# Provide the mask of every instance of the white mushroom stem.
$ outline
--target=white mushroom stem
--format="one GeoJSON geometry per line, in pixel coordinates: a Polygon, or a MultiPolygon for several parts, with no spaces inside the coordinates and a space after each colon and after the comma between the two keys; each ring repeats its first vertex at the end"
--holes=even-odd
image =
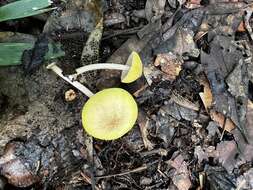
{"type": "Polygon", "coordinates": [[[91,71],[94,70],[104,69],[117,70],[123,70],[121,71],[129,70],[130,67],[127,65],[111,63],[97,63],[99,64],[94,64],[86,65],[82,67],[76,69],[76,74],[74,75],[79,75],[85,72],[91,71]]]}
{"type": "Polygon", "coordinates": [[[79,82],[77,81],[72,81],[67,77],[66,77],[61,73],[63,72],[61,68],[56,65],[56,63],[52,63],[48,65],[47,68],[48,69],[52,70],[54,72],[63,79],[75,87],[79,90],[84,94],[89,97],[93,96],[94,94],[86,87],[79,82]]]}

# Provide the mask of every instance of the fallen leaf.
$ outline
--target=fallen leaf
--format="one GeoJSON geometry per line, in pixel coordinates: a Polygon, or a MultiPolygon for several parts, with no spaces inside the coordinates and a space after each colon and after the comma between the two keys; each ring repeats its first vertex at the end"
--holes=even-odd
{"type": "Polygon", "coordinates": [[[161,109],[160,109],[157,115],[156,122],[156,137],[157,137],[163,140],[164,144],[165,147],[169,147],[169,146],[172,141],[175,134],[176,128],[177,123],[175,119],[167,114],[165,110],[161,109]]]}
{"type": "Polygon", "coordinates": [[[198,112],[188,108],[182,106],[173,101],[169,101],[168,104],[165,105],[161,107],[161,111],[162,110],[169,115],[178,120],[184,119],[185,120],[193,122],[198,116],[198,112]]]}
{"type": "MultiPolygon", "coordinates": [[[[170,160],[169,159],[168,164],[170,164],[174,169],[175,167],[176,171],[173,176],[172,179],[173,182],[176,187],[180,190],[189,190],[192,185],[191,181],[189,176],[190,176],[189,172],[187,168],[187,164],[184,160],[183,156],[181,154],[170,160]]],[[[175,153],[174,154],[175,156],[175,153]]]]}
{"type": "Polygon", "coordinates": [[[147,65],[149,66],[144,66],[143,74],[149,86],[151,86],[151,85],[154,81],[158,81],[161,80],[162,77],[165,81],[167,79],[163,77],[165,77],[165,76],[163,72],[154,66],[152,65],[147,65]]]}
{"type": "Polygon", "coordinates": [[[209,123],[206,129],[207,129],[208,133],[207,139],[212,139],[217,133],[220,137],[221,134],[219,130],[219,127],[217,123],[213,121],[209,122],[209,123]]]}
{"type": "Polygon", "coordinates": [[[242,20],[237,29],[237,32],[245,32],[246,30],[245,25],[243,21],[242,20]]]}
{"type": "Polygon", "coordinates": [[[219,163],[221,163],[224,168],[230,173],[232,172],[235,166],[235,157],[238,152],[237,151],[237,146],[235,142],[236,141],[223,141],[217,145],[216,149],[218,153],[218,159],[219,163]]]}
{"type": "Polygon", "coordinates": [[[163,15],[166,2],[166,0],[155,0],[157,1],[151,0],[147,0],[146,3],[145,8],[145,12],[146,18],[147,20],[152,22],[158,19],[163,15]]]}
{"type": "Polygon", "coordinates": [[[199,3],[201,3],[201,0],[188,0],[186,3],[185,7],[189,9],[201,8],[199,7],[203,6],[199,3]]]}
{"type": "Polygon", "coordinates": [[[249,141],[247,144],[244,139],[244,138],[240,132],[237,128],[232,131],[235,140],[231,141],[223,141],[219,143],[218,144],[216,148],[219,154],[218,154],[217,158],[218,160],[226,170],[230,173],[235,169],[233,168],[237,168],[244,163],[252,161],[253,157],[253,140],[252,142],[253,136],[253,104],[250,100],[248,103],[247,118],[247,124],[245,128],[246,128],[247,134],[246,132],[249,141]]]}
{"type": "Polygon", "coordinates": [[[171,52],[175,54],[180,56],[185,55],[193,57],[198,57],[200,52],[199,53],[199,49],[195,48],[197,47],[195,43],[193,38],[195,33],[191,30],[183,27],[178,30],[180,26],[180,24],[183,24],[187,18],[193,16],[185,14],[181,20],[179,21],[163,34],[163,42],[159,44],[155,50],[154,48],[154,54],[158,54],[162,53],[171,52]]]}
{"type": "Polygon", "coordinates": [[[159,54],[158,54],[154,63],[155,66],[161,66],[161,70],[165,73],[167,74],[167,78],[172,81],[176,79],[176,78],[179,74],[179,73],[182,69],[181,64],[182,66],[182,60],[181,60],[175,55],[170,52],[169,53],[159,54]]]}
{"type": "Polygon", "coordinates": [[[210,111],[210,116],[212,120],[218,123],[220,127],[229,132],[230,132],[234,129],[235,129],[236,126],[235,125],[230,118],[224,118],[226,117],[222,114],[213,110],[210,111]]]}
{"type": "Polygon", "coordinates": [[[175,91],[173,91],[171,96],[171,100],[178,104],[179,105],[184,107],[188,109],[195,110],[193,111],[198,111],[199,109],[199,105],[192,102],[186,98],[182,96],[178,93],[175,91]]]}
{"type": "Polygon", "coordinates": [[[212,109],[216,111],[210,116],[221,125],[226,124],[225,129],[230,131],[234,128],[233,124],[240,130],[243,135],[245,135],[244,129],[245,123],[245,117],[247,102],[245,100],[248,89],[247,88],[248,79],[247,72],[247,64],[245,64],[245,57],[244,59],[246,48],[239,48],[240,42],[238,41],[235,43],[232,38],[219,35],[216,35],[212,41],[209,46],[211,52],[204,52],[202,49],[201,56],[201,63],[203,66],[204,70],[209,82],[213,97],[212,105],[212,109]],[[244,94],[238,95],[240,91],[244,94]],[[215,113],[216,112],[221,113],[219,114],[215,113]],[[225,116],[220,114],[225,114],[225,116]]]}
{"type": "Polygon", "coordinates": [[[199,94],[207,112],[209,113],[212,120],[214,121],[222,128],[224,127],[225,130],[229,132],[230,132],[236,127],[235,125],[230,118],[225,118],[225,116],[221,113],[217,112],[214,110],[210,110],[210,109],[212,105],[213,97],[209,82],[208,81],[206,77],[199,81],[204,87],[204,92],[199,93],[199,94]],[[225,127],[224,125],[225,123],[225,127]]]}
{"type": "Polygon", "coordinates": [[[202,146],[196,146],[194,150],[194,156],[198,158],[198,162],[199,164],[204,160],[208,161],[206,160],[208,160],[208,156],[201,147],[202,146]]]}
{"type": "Polygon", "coordinates": [[[240,150],[242,154],[242,158],[240,158],[244,160],[244,162],[253,160],[253,105],[252,101],[249,100],[248,102],[246,118],[246,123],[245,130],[246,136],[249,142],[247,144],[245,141],[238,129],[237,129],[232,132],[236,141],[238,145],[238,149],[240,150]]]}
{"type": "Polygon", "coordinates": [[[196,146],[194,150],[194,156],[198,158],[198,162],[199,164],[204,160],[208,161],[208,158],[211,157],[216,157],[218,156],[218,152],[216,151],[214,146],[210,146],[206,148],[202,148],[201,146],[196,146]]]}

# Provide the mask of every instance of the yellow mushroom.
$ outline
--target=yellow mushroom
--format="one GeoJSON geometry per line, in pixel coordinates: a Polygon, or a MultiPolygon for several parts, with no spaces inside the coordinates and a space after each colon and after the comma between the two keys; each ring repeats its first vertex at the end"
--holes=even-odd
{"type": "MultiPolygon", "coordinates": [[[[127,133],[134,125],[136,121],[138,113],[138,107],[133,97],[130,93],[123,89],[119,88],[111,88],[100,91],[98,93],[94,94],[86,87],[81,84],[80,82],[73,80],[69,77],[64,76],[62,73],[62,69],[56,65],[56,63],[49,64],[46,68],[55,72],[59,76],[66,81],[78,89],[87,96],[90,98],[85,104],[82,111],[82,123],[85,130],[88,134],[98,139],[105,140],[113,140],[121,137],[127,133]]],[[[137,59],[138,63],[132,63],[128,72],[123,78],[127,82],[136,80],[137,75],[140,76],[141,72],[136,72],[135,69],[141,69],[137,64],[141,64],[141,61],[137,59]]],[[[134,57],[130,57],[128,61],[132,62],[136,61],[135,55],[131,55],[134,57]]],[[[124,66],[124,65],[117,64],[117,68],[119,66],[124,66]]],[[[90,67],[85,66],[87,71],[90,67]]],[[[125,65],[126,68],[130,66],[125,65]]],[[[109,66],[112,67],[113,65],[109,66]]]]}
{"type": "Polygon", "coordinates": [[[76,73],[72,75],[69,75],[70,80],[71,79],[75,78],[79,75],[85,72],[102,69],[120,70],[122,71],[121,78],[121,82],[125,83],[129,83],[133,82],[139,78],[141,77],[143,68],[141,59],[137,53],[133,51],[128,58],[128,59],[125,65],[121,64],[109,63],[102,63],[86,65],[82,67],[76,69],[76,73]]]}
{"type": "Polygon", "coordinates": [[[132,95],[123,89],[119,88],[110,88],[101,91],[92,96],[86,103],[83,108],[82,113],[82,123],[85,130],[88,134],[98,139],[107,140],[113,140],[121,137],[127,133],[134,125],[136,121],[138,113],[138,108],[136,103],[132,95]]]}
{"type": "Polygon", "coordinates": [[[127,70],[123,70],[122,73],[121,78],[121,82],[125,83],[129,83],[133,82],[139,78],[141,77],[143,68],[141,58],[140,60],[139,54],[133,51],[128,58],[127,62],[126,63],[129,67],[129,69],[127,70]]]}

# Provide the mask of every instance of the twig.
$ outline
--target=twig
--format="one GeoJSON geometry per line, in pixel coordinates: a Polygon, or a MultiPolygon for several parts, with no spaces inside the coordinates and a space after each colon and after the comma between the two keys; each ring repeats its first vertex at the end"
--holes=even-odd
{"type": "Polygon", "coordinates": [[[97,179],[101,179],[114,177],[126,175],[132,173],[140,172],[147,169],[147,165],[145,163],[144,165],[135,169],[128,171],[122,172],[122,173],[107,175],[103,176],[99,176],[95,177],[97,179]]]}
{"type": "Polygon", "coordinates": [[[121,35],[135,34],[136,33],[142,28],[143,28],[143,26],[140,26],[132,28],[123,30],[117,30],[112,33],[113,32],[109,31],[104,32],[104,35],[102,39],[103,40],[109,39],[116,36],[121,35]]]}
{"type": "MultiPolygon", "coordinates": [[[[92,185],[92,181],[91,178],[86,175],[82,172],[80,173],[84,180],[86,182],[91,185],[92,185]]],[[[95,190],[100,190],[100,188],[95,185],[94,189],[95,187],[95,190]]]]}
{"type": "Polygon", "coordinates": [[[161,171],[161,162],[159,162],[157,170],[165,179],[168,179],[169,177],[161,171]]]}
{"type": "Polygon", "coordinates": [[[223,129],[220,139],[220,141],[222,141],[226,128],[227,117],[224,117],[224,122],[222,128],[223,129]]]}
{"type": "Polygon", "coordinates": [[[157,154],[161,155],[162,156],[166,156],[168,153],[169,152],[165,149],[160,148],[156,149],[150,151],[142,152],[139,154],[143,157],[152,155],[157,154]]]}

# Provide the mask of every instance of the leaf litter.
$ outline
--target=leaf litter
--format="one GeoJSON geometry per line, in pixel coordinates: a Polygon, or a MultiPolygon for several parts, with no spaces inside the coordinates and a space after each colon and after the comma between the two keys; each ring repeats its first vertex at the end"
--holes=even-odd
{"type": "MultiPolygon", "coordinates": [[[[122,138],[114,141],[101,141],[90,137],[82,131],[79,113],[86,98],[76,90],[46,72],[43,63],[45,51],[38,45],[33,48],[25,59],[30,75],[23,75],[23,67],[4,68],[0,70],[0,156],[0,184],[4,184],[5,189],[11,189],[15,186],[37,189],[178,189],[186,190],[191,189],[252,189],[253,130],[252,77],[252,38],[252,6],[251,2],[223,1],[212,0],[208,2],[201,1],[153,0],[142,1],[119,0],[93,1],[76,0],[69,3],[55,2],[56,8],[52,14],[44,15],[43,27],[34,25],[36,29],[43,31],[44,38],[30,30],[26,29],[33,39],[37,39],[37,44],[48,45],[48,41],[61,45],[64,54],[58,61],[65,73],[72,73],[77,66],[99,62],[110,62],[123,64],[132,50],[140,53],[144,66],[143,78],[132,84],[124,85],[120,83],[120,73],[106,70],[80,77],[80,81],[87,84],[96,91],[110,87],[123,87],[135,96],[140,112],[135,128],[122,138]],[[70,88],[72,97],[65,97],[70,88]],[[15,81],[18,76],[21,80],[15,81]]],[[[2,24],[11,31],[13,23],[9,21],[2,24]]],[[[22,23],[30,22],[28,20],[14,22],[18,29],[22,23]]]]}

